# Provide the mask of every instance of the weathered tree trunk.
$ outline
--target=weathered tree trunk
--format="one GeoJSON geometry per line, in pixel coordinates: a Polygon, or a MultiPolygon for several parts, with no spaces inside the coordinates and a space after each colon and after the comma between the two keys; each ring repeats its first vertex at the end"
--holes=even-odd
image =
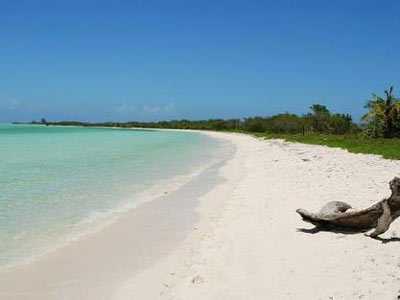
{"type": "Polygon", "coordinates": [[[320,227],[331,229],[341,229],[359,231],[364,231],[375,228],[375,231],[369,236],[375,237],[387,231],[391,223],[400,216],[400,178],[396,177],[389,183],[392,194],[390,197],[381,201],[366,209],[357,211],[353,210],[348,210],[352,208],[349,204],[342,202],[334,201],[327,204],[317,213],[311,213],[303,209],[296,210],[301,216],[304,221],[308,222],[320,227]]]}

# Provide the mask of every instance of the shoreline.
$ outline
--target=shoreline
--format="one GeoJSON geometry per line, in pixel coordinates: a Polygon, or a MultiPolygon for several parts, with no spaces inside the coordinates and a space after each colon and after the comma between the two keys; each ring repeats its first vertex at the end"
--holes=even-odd
{"type": "Polygon", "coordinates": [[[117,222],[128,214],[132,213],[140,206],[153,201],[162,201],[166,194],[170,194],[172,195],[177,192],[196,177],[211,168],[215,168],[212,163],[203,168],[197,168],[186,174],[181,174],[168,180],[162,180],[158,182],[156,187],[145,189],[145,190],[133,195],[133,197],[139,199],[130,203],[126,203],[116,207],[106,212],[95,212],[83,219],[75,225],[76,230],[63,238],[63,240],[52,247],[14,264],[0,266],[0,279],[2,274],[22,268],[27,265],[34,264],[41,260],[43,256],[51,255],[54,251],[62,251],[63,247],[68,247],[71,243],[75,243],[89,235],[100,233],[103,230],[117,222]]]}
{"type": "Polygon", "coordinates": [[[120,214],[118,218],[96,230],[85,234],[56,249],[42,255],[34,261],[14,266],[0,271],[0,299],[53,299],[57,293],[56,299],[80,299],[84,294],[86,299],[110,299],[110,294],[128,274],[132,274],[154,263],[164,255],[177,247],[197,219],[194,209],[198,197],[218,184],[218,170],[234,153],[234,148],[229,145],[230,141],[223,141],[227,144],[221,143],[217,151],[224,151],[223,155],[219,154],[201,167],[193,169],[188,174],[180,175],[172,181],[158,183],[152,190],[156,190],[150,198],[142,199],[135,203],[134,208],[120,214]],[[102,291],[98,289],[98,284],[102,285],[102,291]],[[226,147],[232,150],[226,151],[226,147]]]}
{"type": "MultiPolygon", "coordinates": [[[[70,176],[59,176],[53,172],[58,171],[55,167],[46,168],[46,166],[65,165],[63,160],[70,162],[70,153],[58,152],[60,164],[47,161],[47,157],[43,156],[39,164],[43,164],[45,172],[39,172],[35,160],[24,157],[23,150],[20,159],[25,159],[28,166],[34,165],[31,173],[27,171],[30,167],[12,169],[12,163],[6,163],[5,174],[9,174],[8,178],[15,178],[14,188],[7,190],[7,186],[12,186],[7,179],[3,180],[6,185],[5,203],[2,207],[3,234],[1,234],[0,273],[17,266],[33,262],[44,255],[66,246],[88,234],[99,231],[119,217],[142,203],[164,195],[164,190],[171,192],[177,190],[181,185],[190,180],[225,154],[220,150],[207,153],[208,145],[215,145],[216,150],[224,147],[218,140],[192,133],[157,133],[154,139],[157,143],[157,137],[172,137],[182,141],[182,147],[169,147],[175,149],[187,149],[183,152],[163,150],[161,146],[158,151],[154,151],[152,158],[146,159],[146,155],[137,157],[134,147],[129,149],[129,137],[137,134],[115,134],[109,131],[106,136],[113,137],[121,136],[123,147],[118,147],[118,143],[110,143],[106,138],[106,146],[114,144],[110,147],[117,149],[125,148],[128,155],[115,159],[120,151],[110,151],[111,161],[107,156],[107,150],[90,152],[94,148],[86,150],[92,154],[88,157],[89,167],[82,167],[80,159],[75,159],[75,165],[68,166],[59,173],[66,175],[69,171],[70,176]],[[7,199],[22,203],[21,207],[25,207],[25,214],[21,208],[22,223],[18,221],[18,210],[11,206],[7,208],[7,199]],[[35,177],[34,182],[46,184],[45,188],[38,184],[27,185],[25,181],[30,182],[26,175],[35,177]],[[44,205],[40,200],[49,196],[44,205]],[[53,174],[55,178],[41,173],[53,174]],[[46,191],[55,191],[47,196],[46,191]],[[175,156],[173,152],[185,154],[175,156]],[[79,194],[81,186],[84,196],[79,194]],[[185,136],[188,137],[187,145],[185,136]]],[[[75,146],[67,142],[73,152],[85,151],[79,145],[75,146]]],[[[10,161],[18,160],[20,154],[16,155],[10,151],[10,161]]],[[[154,136],[146,133],[138,137],[154,136]]],[[[42,146],[36,144],[39,154],[42,146]]],[[[92,134],[97,129],[88,129],[92,134]]],[[[4,159],[8,154],[6,150],[4,159]]],[[[54,151],[48,156],[52,157],[54,151]]]]}
{"type": "Polygon", "coordinates": [[[340,149],[273,140],[265,141],[248,135],[213,132],[199,132],[204,134],[229,141],[235,148],[235,152],[229,160],[213,170],[213,175],[203,173],[208,188],[199,193],[198,177],[186,189],[168,195],[170,201],[153,201],[142,205],[107,228],[69,246],[70,254],[63,250],[49,258],[40,272],[29,267],[35,282],[21,281],[21,272],[17,281],[0,279],[0,286],[6,286],[8,290],[0,289],[0,299],[26,299],[22,293],[12,295],[13,291],[30,288],[29,299],[158,299],[162,300],[247,299],[393,299],[398,296],[400,280],[397,240],[400,240],[400,223],[394,222],[381,241],[368,238],[361,234],[345,234],[329,232],[312,233],[312,225],[303,222],[294,210],[301,207],[314,211],[329,201],[345,201],[357,208],[365,207],[389,195],[388,181],[400,173],[400,162],[383,159],[376,155],[353,154],[340,149]],[[34,285],[44,285],[41,273],[54,278],[39,290],[34,291],[34,285]],[[180,218],[181,222],[170,222],[180,218]]]}

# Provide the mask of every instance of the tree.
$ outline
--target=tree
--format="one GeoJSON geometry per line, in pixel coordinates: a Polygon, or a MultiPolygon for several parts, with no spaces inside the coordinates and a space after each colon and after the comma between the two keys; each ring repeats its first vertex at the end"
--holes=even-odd
{"type": "Polygon", "coordinates": [[[312,104],[310,107],[314,115],[319,115],[317,116],[325,115],[329,115],[330,113],[326,106],[318,104],[312,104]]]}
{"type": "Polygon", "coordinates": [[[329,127],[330,113],[326,106],[318,104],[311,104],[313,105],[309,107],[312,112],[308,117],[311,121],[311,125],[312,129],[313,132],[322,133],[326,133],[329,131],[329,127]]]}
{"type": "Polygon", "coordinates": [[[394,88],[390,86],[390,90],[385,90],[386,99],[381,98],[381,97],[374,93],[373,94],[373,100],[369,100],[364,107],[370,111],[360,119],[365,120],[369,123],[366,129],[366,134],[372,137],[383,137],[387,138],[398,137],[400,136],[400,100],[395,98],[392,93],[394,88]]]}

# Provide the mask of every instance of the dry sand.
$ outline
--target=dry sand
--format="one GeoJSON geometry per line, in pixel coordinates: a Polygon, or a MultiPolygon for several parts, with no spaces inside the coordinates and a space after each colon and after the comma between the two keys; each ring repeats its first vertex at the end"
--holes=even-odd
{"type": "Polygon", "coordinates": [[[115,299],[178,299],[182,300],[233,299],[396,299],[400,293],[400,237],[400,222],[395,222],[381,240],[375,240],[360,234],[343,234],[328,232],[308,233],[313,226],[302,221],[294,210],[300,207],[316,211],[328,201],[339,200],[349,202],[356,208],[365,207],[389,195],[388,181],[400,173],[400,162],[385,160],[373,155],[352,154],[339,149],[274,141],[262,141],[248,136],[208,133],[232,140],[237,148],[235,156],[219,171],[225,181],[201,198],[198,210],[200,222],[192,228],[192,232],[179,248],[156,264],[126,281],[115,295],[115,299]]]}
{"type": "Polygon", "coordinates": [[[345,201],[357,208],[365,207],[389,195],[388,181],[400,173],[400,162],[385,160],[373,155],[352,154],[339,149],[274,141],[263,141],[246,135],[214,133],[205,133],[233,143],[236,149],[235,154],[220,168],[206,173],[211,182],[199,192],[195,183],[163,199],[142,205],[105,230],[87,237],[30,265],[0,277],[0,299],[86,299],[146,300],[269,299],[311,300],[316,299],[396,299],[400,292],[400,221],[394,223],[381,240],[375,240],[360,234],[343,234],[328,232],[311,233],[312,225],[302,222],[295,210],[300,207],[315,211],[328,201],[337,200],[345,201]]]}

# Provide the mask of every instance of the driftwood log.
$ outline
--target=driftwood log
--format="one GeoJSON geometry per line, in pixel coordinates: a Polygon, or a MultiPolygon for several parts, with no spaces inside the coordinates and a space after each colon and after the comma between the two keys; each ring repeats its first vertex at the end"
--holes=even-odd
{"type": "Polygon", "coordinates": [[[335,201],[327,203],[318,213],[311,213],[303,209],[296,210],[301,216],[304,221],[311,223],[318,227],[329,229],[333,229],[359,231],[366,231],[375,228],[374,232],[369,236],[375,237],[386,232],[393,221],[400,216],[400,178],[396,177],[388,183],[392,192],[390,197],[379,202],[368,208],[361,210],[352,210],[350,205],[344,202],[335,201]]]}

